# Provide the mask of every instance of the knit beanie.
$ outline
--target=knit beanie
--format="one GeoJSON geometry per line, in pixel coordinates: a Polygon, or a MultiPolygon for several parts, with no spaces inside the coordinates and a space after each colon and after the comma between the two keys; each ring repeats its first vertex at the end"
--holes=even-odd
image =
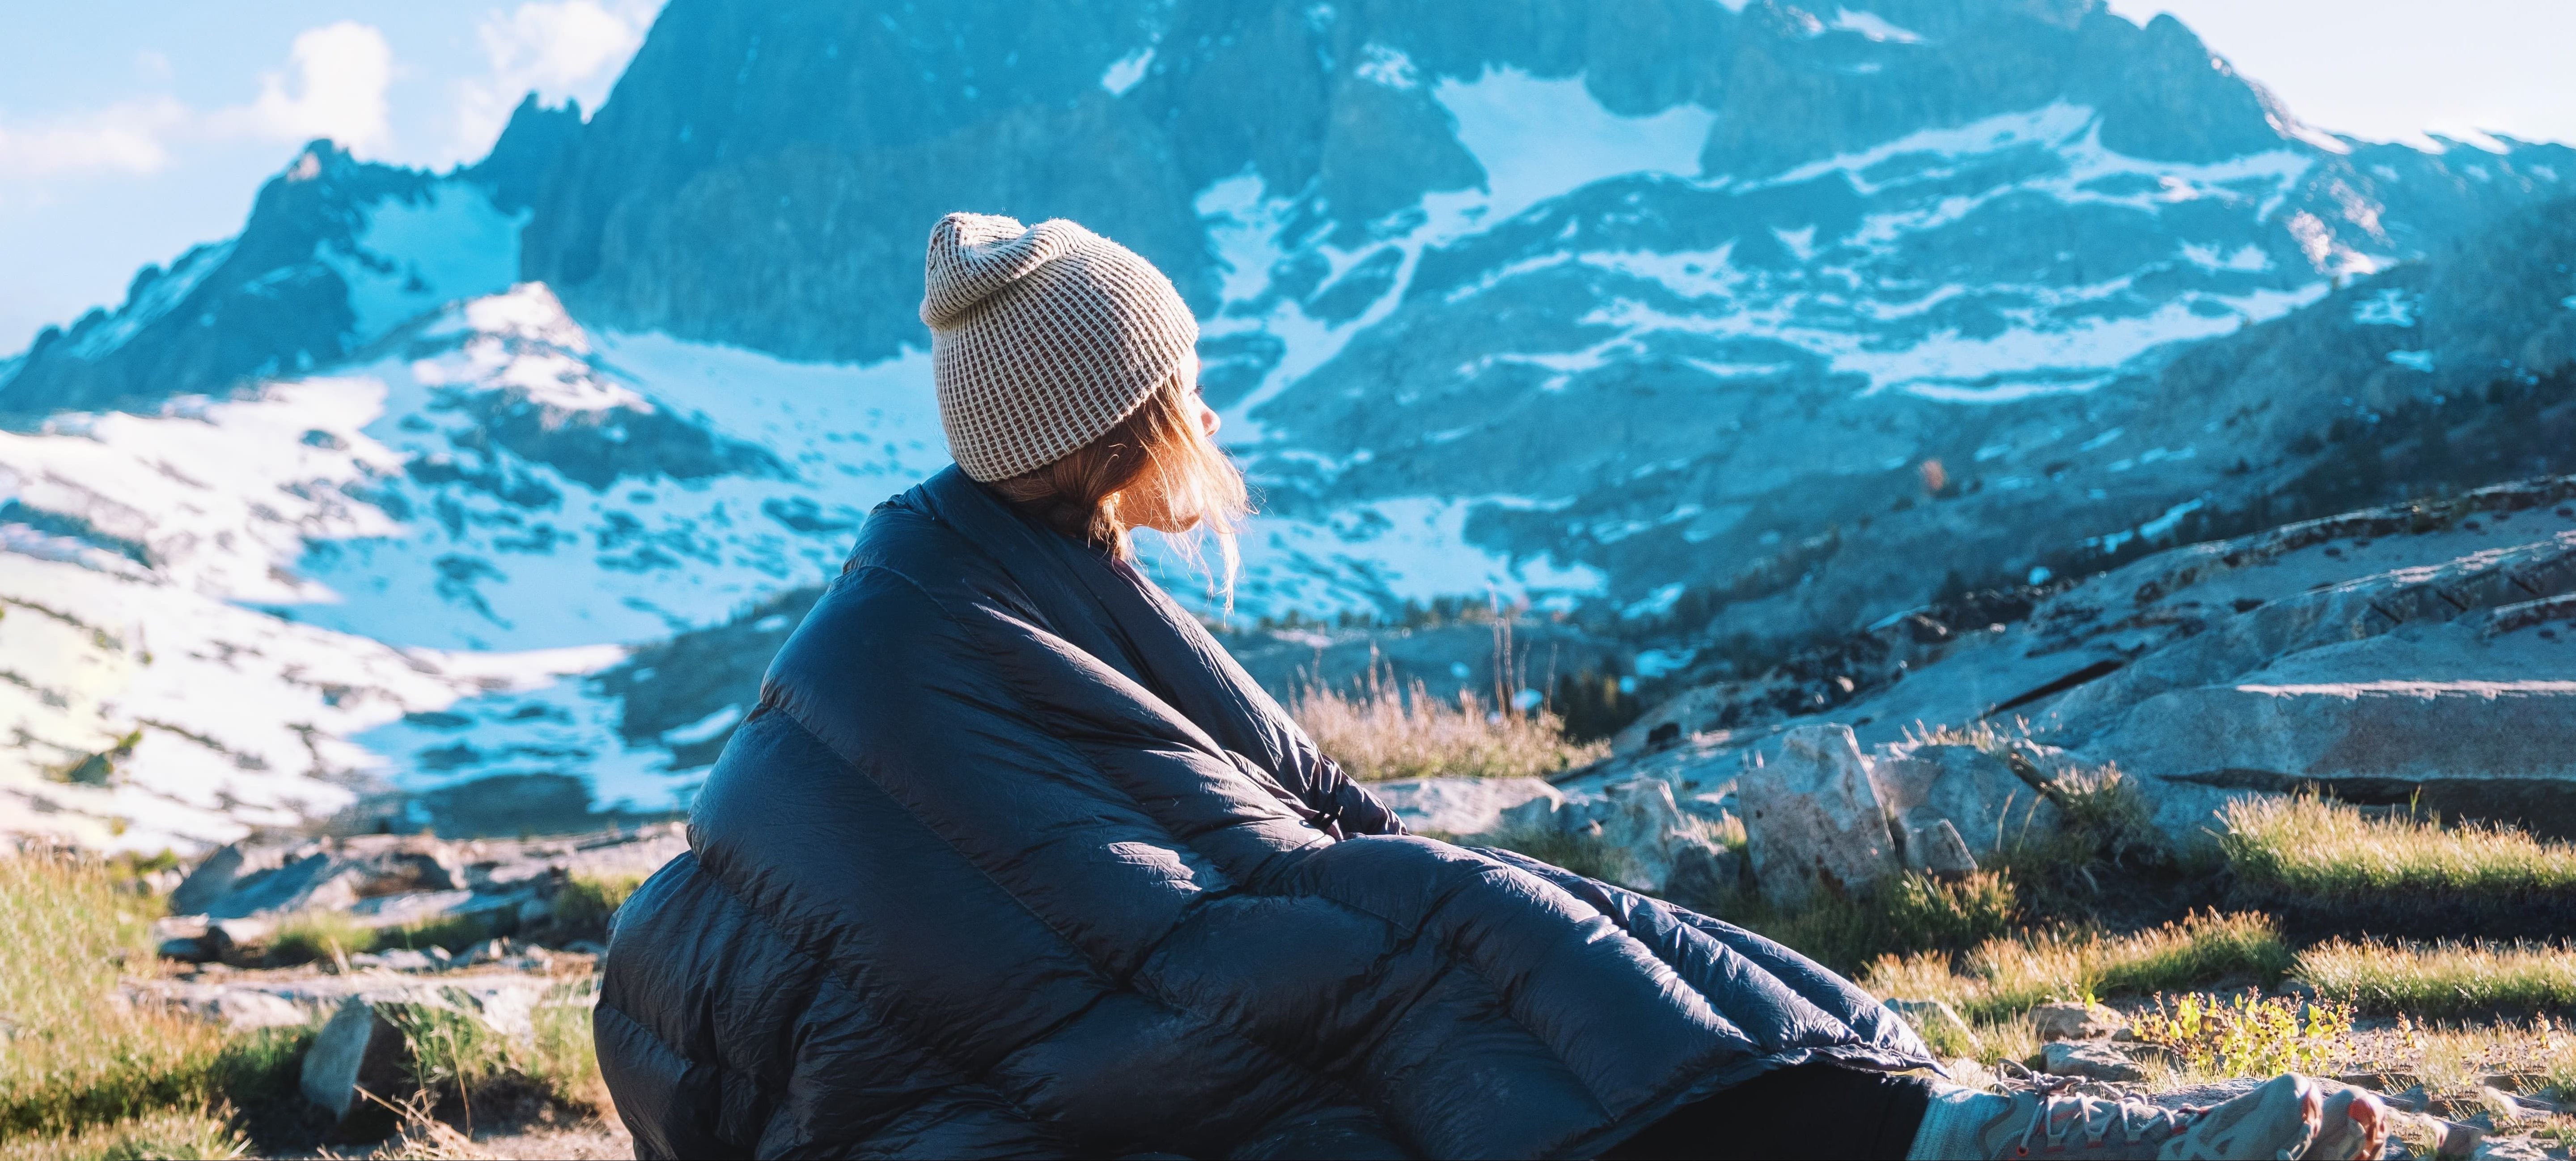
{"type": "Polygon", "coordinates": [[[970,478],[989,484],[1045,466],[1091,442],[1125,419],[1182,365],[1197,341],[1196,321],[1168,278],[1136,253],[1071,221],[1056,218],[1029,228],[1006,216],[952,213],[940,220],[929,237],[922,319],[932,330],[934,379],[943,427],[953,456],[970,478]]]}

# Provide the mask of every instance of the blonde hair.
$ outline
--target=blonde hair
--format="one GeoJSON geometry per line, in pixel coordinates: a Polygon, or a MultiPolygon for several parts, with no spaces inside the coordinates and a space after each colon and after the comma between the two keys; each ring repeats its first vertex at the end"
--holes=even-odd
{"type": "Polygon", "coordinates": [[[1058,532],[1112,552],[1122,560],[1135,559],[1131,532],[1142,505],[1158,498],[1168,523],[1187,532],[1169,537],[1177,549],[1206,575],[1230,608],[1239,565],[1236,531],[1252,509],[1243,477],[1226,452],[1201,428],[1196,412],[1194,386],[1184,374],[1167,379],[1125,419],[1088,444],[1044,466],[989,485],[1007,502],[1058,532]],[[1197,546],[1202,535],[1218,543],[1222,575],[1209,571],[1197,546]]]}

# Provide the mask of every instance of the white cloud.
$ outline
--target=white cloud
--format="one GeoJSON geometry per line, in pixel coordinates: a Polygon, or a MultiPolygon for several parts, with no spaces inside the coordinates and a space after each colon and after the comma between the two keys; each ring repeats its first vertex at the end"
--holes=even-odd
{"type": "Polygon", "coordinates": [[[171,165],[171,148],[185,142],[250,138],[294,142],[326,136],[355,151],[381,148],[388,136],[386,91],[393,73],[392,53],[382,33],[372,26],[345,21],[300,32],[290,47],[287,71],[262,74],[260,95],[246,104],[199,111],[167,96],[143,98],[20,124],[0,124],[0,179],[39,178],[88,172],[155,173],[171,165]]]}
{"type": "Polygon", "coordinates": [[[41,177],[85,171],[106,171],[138,174],[156,172],[170,162],[164,138],[193,119],[194,114],[178,102],[167,97],[124,102],[103,109],[62,116],[23,126],[0,124],[0,177],[41,177]]]}
{"type": "Polygon", "coordinates": [[[329,137],[351,151],[371,151],[384,145],[389,135],[386,90],[393,77],[392,50],[379,29],[349,20],[300,32],[290,49],[290,64],[296,74],[292,95],[287,78],[279,73],[262,74],[260,96],[248,106],[218,111],[209,118],[221,136],[227,129],[239,135],[291,140],[329,137]]]}
{"type": "Polygon", "coordinates": [[[587,111],[596,108],[639,45],[662,0],[533,0],[505,13],[496,9],[480,22],[478,33],[491,73],[455,82],[458,101],[454,155],[460,159],[478,156],[488,150],[519,101],[532,90],[549,105],[570,98],[579,100],[587,111]]]}

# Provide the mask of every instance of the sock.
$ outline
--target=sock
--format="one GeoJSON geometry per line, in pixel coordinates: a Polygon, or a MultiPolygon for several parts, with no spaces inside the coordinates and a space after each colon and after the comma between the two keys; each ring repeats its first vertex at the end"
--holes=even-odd
{"type": "Polygon", "coordinates": [[[1926,1112],[1906,1155],[1909,1161],[1956,1161],[1960,1159],[1982,1159],[1984,1155],[1977,1139],[1980,1129],[2012,1108],[2013,1098],[1991,1092],[1936,1082],[1926,1112]]]}

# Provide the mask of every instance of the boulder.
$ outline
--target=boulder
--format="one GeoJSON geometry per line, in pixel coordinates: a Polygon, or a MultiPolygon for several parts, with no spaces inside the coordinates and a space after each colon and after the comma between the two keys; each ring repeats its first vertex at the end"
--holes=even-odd
{"type": "Polygon", "coordinates": [[[1676,796],[1677,803],[1684,812],[1714,825],[1723,825],[1738,818],[1736,798],[1731,788],[1723,792],[1697,793],[1676,796]]]}
{"type": "Polygon", "coordinates": [[[2520,823],[2563,837],[2576,813],[2576,680],[2524,667],[2492,670],[2480,679],[2417,680],[2424,667],[2392,670],[2311,663],[2303,673],[2173,691],[2149,699],[2093,749],[2129,768],[2163,776],[2141,780],[2152,795],[2184,801],[2195,814],[2207,790],[2288,792],[2315,783],[2344,798],[2368,802],[2411,802],[2442,814],[2520,823]]]}
{"type": "Polygon", "coordinates": [[[172,915],[202,915],[214,901],[230,891],[244,870],[245,856],[240,844],[228,844],[215,851],[197,864],[169,897],[168,908],[172,915]]]}
{"type": "Polygon", "coordinates": [[[1373,784],[1369,788],[1414,831],[1465,837],[1491,834],[1503,828],[1505,811],[1531,803],[1545,803],[1547,810],[1562,802],[1563,795],[1542,778],[1432,778],[1373,784]]]}
{"type": "Polygon", "coordinates": [[[1933,813],[1929,807],[1918,807],[1901,819],[1898,832],[1906,868],[1944,879],[1958,879],[1972,874],[1978,870],[1977,862],[1951,820],[1933,813]]]}
{"type": "Polygon", "coordinates": [[[1735,855],[1710,838],[1711,826],[1681,808],[1666,780],[1643,776],[1603,787],[1599,792],[1531,799],[1500,812],[1497,837],[1561,834],[1617,851],[1617,870],[1609,876],[1624,887],[1663,894],[1708,892],[1731,886],[1741,874],[1735,855]]]}
{"type": "Polygon", "coordinates": [[[346,1125],[370,1115],[374,1110],[361,1091],[390,1100],[406,1082],[408,1050],[402,1032],[366,996],[351,996],[339,1005],[308,1047],[301,1068],[300,1088],[304,1096],[330,1116],[335,1125],[346,1125]]]}
{"type": "Polygon", "coordinates": [[[300,1027],[310,1022],[313,1015],[309,1010],[278,995],[250,988],[233,987],[222,989],[206,1003],[205,1014],[221,1022],[229,1029],[236,1032],[271,1027],[300,1027]]]}
{"type": "Polygon", "coordinates": [[[179,914],[156,920],[152,926],[152,937],[156,943],[156,952],[159,957],[189,963],[205,963],[222,959],[221,951],[209,937],[208,922],[202,914],[179,914]]]}
{"type": "Polygon", "coordinates": [[[1766,901],[1781,909],[1797,908],[1831,895],[1865,896],[1902,869],[1883,808],[1851,729],[1840,724],[1800,727],[1784,732],[1779,759],[1749,769],[1739,781],[1738,798],[1744,814],[1752,872],[1766,901]]]}
{"type": "Polygon", "coordinates": [[[1670,879],[1684,850],[1704,851],[1709,845],[1692,819],[1681,811],[1667,782],[1642,778],[1604,788],[1602,799],[1586,807],[1602,841],[1628,853],[1636,878],[1626,885],[1646,890],[1661,890],[1670,879]]]}
{"type": "Polygon", "coordinates": [[[1738,852],[1706,842],[1683,845],[1674,858],[1671,873],[1658,889],[1658,894],[1694,906],[1708,906],[1737,890],[1743,881],[1743,862],[1738,852]]]}
{"type": "Polygon", "coordinates": [[[232,919],[302,910],[341,910],[358,902],[362,868],[319,848],[291,857],[275,868],[242,876],[226,891],[205,903],[205,914],[217,919],[232,919]]]}
{"type": "Polygon", "coordinates": [[[1949,820],[1973,854],[1988,854],[2028,834],[2051,834],[2059,824],[2059,809],[2013,770],[2004,757],[1973,746],[1944,744],[1893,748],[1870,765],[1874,783],[1891,817],[1905,817],[1920,809],[1949,820]]]}
{"type": "Polygon", "coordinates": [[[2102,1005],[2077,1002],[2053,1002],[2039,1005],[2032,1009],[2029,1018],[2035,1035],[2044,1041],[2071,1041],[2107,1038],[2128,1027],[2128,1020],[2117,1011],[2102,1005]]]}
{"type": "Polygon", "coordinates": [[[2043,1069],[2048,1075],[2108,1081],[2137,1081],[2146,1078],[2143,1068],[2108,1043],[2100,1041],[2052,1041],[2043,1046],[2043,1069]]]}
{"type": "Polygon", "coordinates": [[[208,963],[235,960],[265,945],[274,930],[275,921],[264,918],[210,920],[202,914],[169,916],[155,922],[153,928],[158,954],[163,958],[194,963],[208,963]]]}

